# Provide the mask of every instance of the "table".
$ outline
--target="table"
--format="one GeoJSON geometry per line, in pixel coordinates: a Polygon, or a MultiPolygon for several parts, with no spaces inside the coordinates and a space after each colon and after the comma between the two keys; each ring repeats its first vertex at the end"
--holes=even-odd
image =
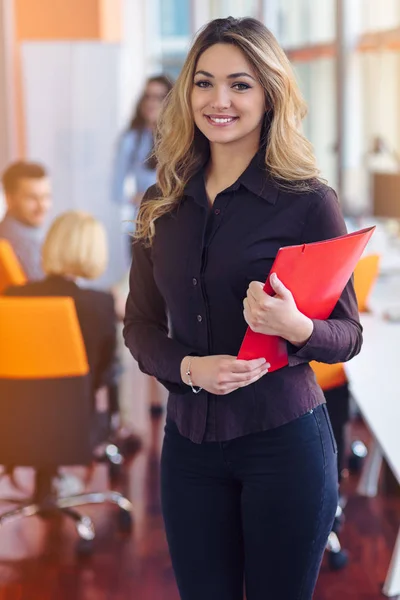
{"type": "MultiPolygon", "coordinates": [[[[362,322],[364,329],[364,343],[360,354],[344,365],[350,383],[351,391],[366,423],[374,438],[374,443],[369,453],[361,478],[358,491],[363,495],[376,496],[379,473],[383,455],[400,484],[400,362],[399,358],[400,346],[400,323],[387,322],[377,314],[362,315],[362,322]]],[[[400,528],[383,590],[384,594],[390,597],[400,595],[400,528]]]]}

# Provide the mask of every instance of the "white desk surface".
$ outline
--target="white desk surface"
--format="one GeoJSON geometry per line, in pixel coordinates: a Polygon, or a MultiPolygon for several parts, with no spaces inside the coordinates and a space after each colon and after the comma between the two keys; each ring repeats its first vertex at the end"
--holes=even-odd
{"type": "Polygon", "coordinates": [[[395,475],[400,483],[400,323],[386,322],[378,316],[368,314],[362,316],[362,322],[364,329],[364,343],[360,354],[344,365],[349,379],[352,392],[367,424],[379,444],[395,475]]]}
{"type": "MultiPolygon", "coordinates": [[[[379,471],[382,453],[386,459],[394,475],[400,484],[400,321],[385,321],[381,316],[389,309],[400,318],[400,276],[382,271],[368,304],[372,313],[362,315],[361,319],[364,329],[364,342],[360,354],[344,365],[350,383],[350,387],[365,421],[374,437],[377,444],[373,444],[372,451],[365,464],[360,484],[360,494],[375,495],[378,487],[379,471]]],[[[400,528],[383,588],[383,593],[389,597],[400,597],[400,528]]]]}

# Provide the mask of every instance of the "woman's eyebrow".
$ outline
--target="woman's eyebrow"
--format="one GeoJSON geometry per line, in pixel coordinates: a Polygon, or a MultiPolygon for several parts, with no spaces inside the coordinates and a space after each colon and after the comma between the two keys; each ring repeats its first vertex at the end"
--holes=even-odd
{"type": "MultiPolygon", "coordinates": [[[[253,79],[255,82],[255,78],[253,77],[249,74],[245,72],[239,72],[237,73],[233,73],[227,76],[228,79],[232,79],[240,77],[247,77],[253,79]]],[[[195,73],[195,77],[197,75],[203,75],[210,78],[214,78],[214,76],[210,73],[206,71],[200,70],[195,73]]]]}

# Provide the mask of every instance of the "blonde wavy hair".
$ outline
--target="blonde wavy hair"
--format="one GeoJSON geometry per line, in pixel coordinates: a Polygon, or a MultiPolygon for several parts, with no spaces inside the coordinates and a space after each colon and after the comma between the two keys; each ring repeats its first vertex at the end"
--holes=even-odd
{"type": "Polygon", "coordinates": [[[58,275],[80,277],[87,279],[95,279],[103,273],[107,265],[108,257],[108,251],[106,231],[102,223],[90,214],[80,211],[67,211],[56,218],[49,229],[42,248],[42,263],[44,272],[49,275],[58,275]]]}
{"type": "Polygon", "coordinates": [[[265,91],[266,104],[270,109],[265,117],[260,143],[266,146],[265,162],[268,173],[280,186],[303,190],[309,189],[319,176],[311,143],[302,134],[300,125],[308,110],[299,89],[289,60],[273,35],[260,21],[252,18],[228,18],[212,20],[198,33],[190,49],[180,74],[164,105],[159,119],[155,152],[157,159],[157,196],[142,203],[137,219],[135,237],[151,244],[155,233],[155,221],[163,215],[172,211],[178,205],[188,181],[207,157],[209,150],[208,140],[195,125],[191,105],[191,96],[196,65],[202,53],[214,44],[222,43],[234,45],[241,50],[257,75],[265,91]]]}

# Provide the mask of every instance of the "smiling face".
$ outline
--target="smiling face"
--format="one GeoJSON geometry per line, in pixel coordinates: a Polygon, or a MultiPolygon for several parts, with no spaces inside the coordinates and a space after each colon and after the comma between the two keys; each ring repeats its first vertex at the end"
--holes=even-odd
{"type": "Polygon", "coordinates": [[[31,177],[24,177],[20,178],[13,191],[6,194],[6,200],[9,214],[19,221],[30,227],[41,227],[43,224],[51,206],[51,185],[47,176],[37,178],[31,177]]]}
{"type": "Polygon", "coordinates": [[[227,144],[248,142],[256,148],[259,144],[262,125],[266,109],[265,100],[265,93],[254,70],[241,50],[234,45],[218,43],[210,47],[199,57],[195,70],[194,82],[191,98],[191,103],[195,124],[211,143],[227,144]]]}

